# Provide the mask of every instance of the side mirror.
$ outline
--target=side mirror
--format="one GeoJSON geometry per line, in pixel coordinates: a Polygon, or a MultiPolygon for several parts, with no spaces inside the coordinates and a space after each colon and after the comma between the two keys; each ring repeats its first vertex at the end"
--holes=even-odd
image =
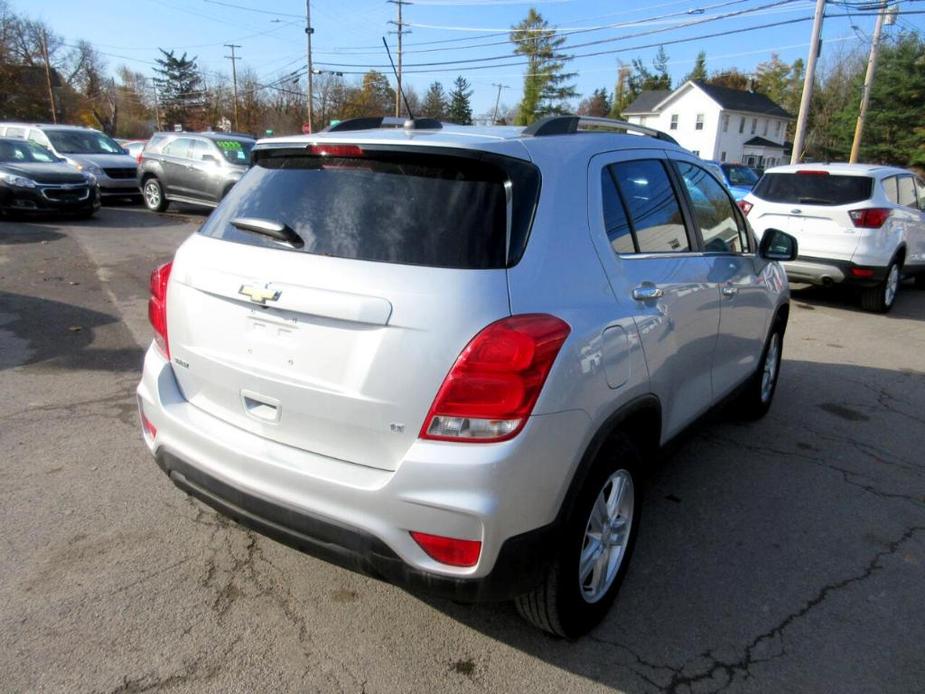
{"type": "Polygon", "coordinates": [[[789,234],[777,229],[769,228],[764,233],[759,244],[758,252],[759,256],[768,260],[785,261],[791,261],[796,259],[798,254],[798,243],[796,238],[789,234]]]}

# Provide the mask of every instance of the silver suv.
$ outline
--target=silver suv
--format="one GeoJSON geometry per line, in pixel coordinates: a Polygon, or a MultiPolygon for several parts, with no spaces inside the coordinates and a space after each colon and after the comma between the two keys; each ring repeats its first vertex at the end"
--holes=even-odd
{"type": "Polygon", "coordinates": [[[760,247],[725,187],[665,134],[625,123],[568,116],[545,119],[525,129],[450,126],[427,120],[362,119],[344,122],[321,134],[260,141],[253,150],[254,166],[168,264],[152,273],[149,315],[155,334],[137,393],[145,441],[161,467],[180,488],[240,522],[310,553],[398,584],[463,601],[515,599],[521,613],[536,626],[575,638],[601,620],[623,580],[638,530],[642,475],[658,448],[719,401],[737,396],[742,413],[756,418],[767,411],[775,390],[789,308],[786,278],[778,262],[797,255],[792,236],[767,232],[760,247]]]}
{"type": "Polygon", "coordinates": [[[152,211],[165,211],[171,201],[211,207],[215,207],[247,170],[250,164],[250,153],[255,141],[249,136],[226,133],[156,133],[147,143],[141,155],[138,171],[138,185],[143,192],[145,205],[152,211]]]}

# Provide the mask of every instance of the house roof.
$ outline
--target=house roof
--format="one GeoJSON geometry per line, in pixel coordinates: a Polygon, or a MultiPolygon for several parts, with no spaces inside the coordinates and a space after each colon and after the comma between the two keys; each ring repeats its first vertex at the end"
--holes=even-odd
{"type": "MultiPolygon", "coordinates": [[[[714,85],[701,81],[694,81],[689,82],[700,89],[724,109],[729,110],[793,119],[794,117],[764,94],[714,85]]],[[[687,83],[673,91],[665,90],[653,90],[641,92],[635,100],[623,111],[624,115],[647,114],[657,112],[659,106],[671,96],[679,92],[687,83]]]]}
{"type": "Polygon", "coordinates": [[[651,90],[641,92],[633,102],[628,107],[623,110],[624,115],[637,114],[643,114],[655,112],[656,106],[669,96],[673,92],[670,90],[651,90]]]}
{"type": "Polygon", "coordinates": [[[694,84],[725,109],[780,117],[792,119],[794,117],[765,95],[755,92],[734,89],[706,83],[702,81],[695,81],[694,84]]]}
{"type": "Polygon", "coordinates": [[[744,143],[745,146],[759,146],[777,148],[783,148],[785,145],[774,142],[763,137],[755,136],[744,143]]]}

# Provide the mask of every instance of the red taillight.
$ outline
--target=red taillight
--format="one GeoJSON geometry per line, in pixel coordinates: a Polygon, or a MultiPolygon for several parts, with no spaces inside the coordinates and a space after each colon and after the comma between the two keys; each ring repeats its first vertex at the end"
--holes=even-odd
{"type": "Polygon", "coordinates": [[[830,172],[823,170],[798,170],[796,173],[800,175],[828,176],[830,172]]]}
{"type": "Polygon", "coordinates": [[[322,156],[341,157],[361,157],[365,154],[359,146],[351,145],[315,144],[309,146],[307,149],[310,154],[322,156]]]}
{"type": "Polygon", "coordinates": [[[142,153],[138,153],[140,154],[136,155],[136,163],[139,165],[141,165],[142,161],[142,153]]]}
{"type": "Polygon", "coordinates": [[[739,207],[743,214],[747,216],[752,208],[753,208],[753,204],[745,200],[739,200],[737,203],[739,207]]]}
{"type": "Polygon", "coordinates": [[[145,415],[143,411],[140,411],[140,416],[143,428],[145,432],[152,440],[156,438],[157,433],[157,429],[145,415]]]}
{"type": "Polygon", "coordinates": [[[461,567],[472,567],[478,562],[482,542],[474,540],[464,540],[411,531],[410,535],[432,559],[444,564],[461,567]]]}
{"type": "Polygon", "coordinates": [[[172,267],[172,261],[156,268],[152,273],[150,279],[150,295],[148,305],[148,316],[155,333],[155,342],[161,350],[168,358],[170,357],[167,327],[167,308],[166,299],[168,282],[172,267]]]}
{"type": "Polygon", "coordinates": [[[883,225],[890,215],[892,210],[889,208],[866,208],[864,209],[852,210],[848,213],[855,227],[875,229],[879,228],[883,225]]]}
{"type": "Polygon", "coordinates": [[[874,277],[874,270],[869,268],[852,267],[850,270],[850,274],[854,277],[858,278],[867,279],[874,277]]]}
{"type": "Polygon", "coordinates": [[[458,357],[439,390],[421,429],[420,437],[426,439],[472,442],[492,442],[510,439],[522,429],[536,402],[558,352],[570,332],[570,326],[560,319],[547,314],[525,314],[500,320],[489,325],[476,335],[458,357]]]}

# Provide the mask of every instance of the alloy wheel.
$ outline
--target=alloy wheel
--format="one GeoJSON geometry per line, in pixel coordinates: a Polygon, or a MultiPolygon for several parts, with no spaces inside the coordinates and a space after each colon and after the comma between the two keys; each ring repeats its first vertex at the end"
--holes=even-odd
{"type": "Polygon", "coordinates": [[[623,560],[632,530],[633,510],[635,502],[635,491],[632,477],[628,471],[622,469],[614,472],[606,481],[594,502],[586,527],[579,559],[578,579],[582,598],[589,603],[595,603],[603,598],[613,584],[623,560]]]}

